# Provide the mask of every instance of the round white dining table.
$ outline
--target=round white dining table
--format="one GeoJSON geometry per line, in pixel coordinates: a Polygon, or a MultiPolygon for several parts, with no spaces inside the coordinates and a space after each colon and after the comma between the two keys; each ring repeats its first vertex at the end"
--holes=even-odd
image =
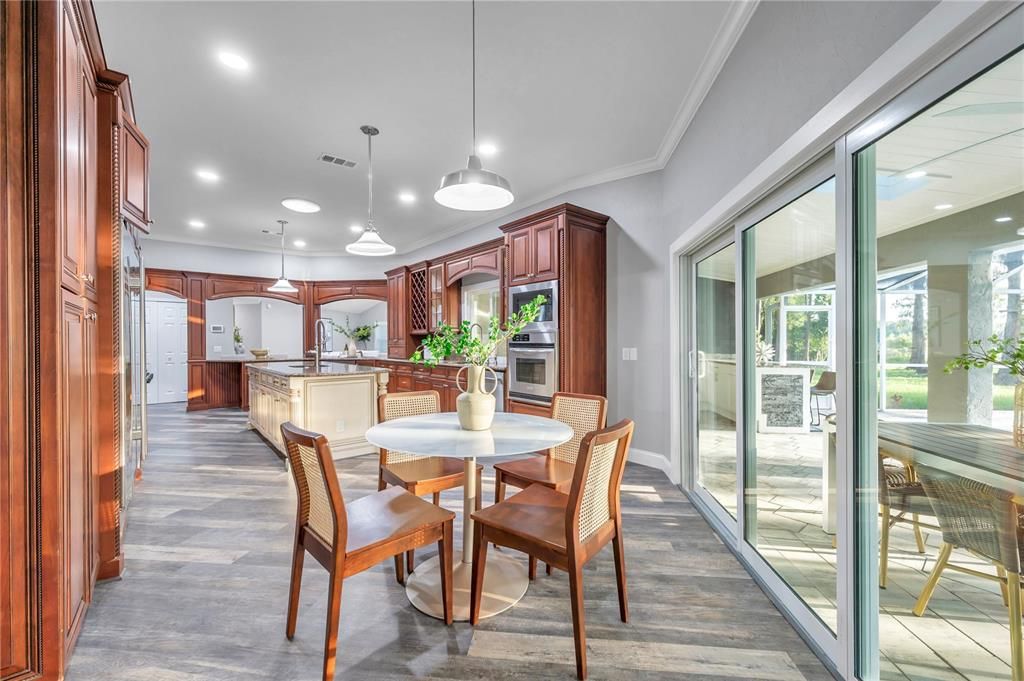
{"type": "MultiPolygon", "coordinates": [[[[373,445],[393,451],[424,455],[464,459],[463,548],[462,561],[453,565],[453,614],[456,621],[469,621],[473,542],[473,521],[471,517],[479,491],[476,484],[476,460],[535,452],[556,446],[571,439],[574,431],[567,425],[551,418],[502,412],[496,413],[491,429],[483,431],[468,431],[460,428],[456,412],[404,417],[379,423],[366,431],[366,439],[373,445]]],[[[522,598],[528,586],[526,561],[500,551],[492,551],[487,558],[480,617],[494,616],[512,606],[522,598]]],[[[439,619],[443,618],[439,557],[435,556],[421,563],[406,580],[406,592],[411,603],[421,611],[439,619]]]]}

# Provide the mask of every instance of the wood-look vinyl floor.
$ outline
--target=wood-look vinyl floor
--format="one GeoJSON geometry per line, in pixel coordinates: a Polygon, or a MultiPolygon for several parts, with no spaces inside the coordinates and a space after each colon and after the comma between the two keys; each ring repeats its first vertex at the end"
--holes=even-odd
{"type": "MultiPolygon", "coordinates": [[[[67,681],[319,680],[325,613],[326,574],[312,559],[306,562],[297,633],[291,643],[284,636],[290,550],[293,536],[294,494],[283,466],[261,439],[245,427],[245,415],[236,409],[185,414],[182,405],[161,405],[150,408],[150,450],[143,479],[129,510],[125,547],[128,566],[122,580],[100,583],[68,670],[67,681]]],[[[830,675],[678,490],[658,471],[630,464],[622,488],[632,623],[619,622],[610,547],[584,571],[590,679],[629,679],[825,681],[830,675]]],[[[337,680],[574,679],[575,675],[567,577],[563,572],[537,578],[520,604],[474,628],[463,622],[449,628],[413,609],[395,578],[390,561],[344,582],[337,680]]],[[[376,457],[366,456],[337,462],[343,492],[349,500],[376,490],[376,457]]],[[[442,504],[461,513],[460,491],[444,493],[442,504]]],[[[484,500],[493,500],[493,474],[485,469],[484,500]]],[[[418,561],[434,553],[424,549],[418,561]]]]}

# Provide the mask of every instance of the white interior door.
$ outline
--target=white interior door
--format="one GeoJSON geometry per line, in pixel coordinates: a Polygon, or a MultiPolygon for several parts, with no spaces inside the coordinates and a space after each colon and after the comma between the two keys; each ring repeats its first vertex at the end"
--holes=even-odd
{"type": "Polygon", "coordinates": [[[157,301],[147,303],[147,369],[155,375],[149,385],[149,403],[160,403],[181,402],[187,400],[187,319],[185,301],[157,301]]]}

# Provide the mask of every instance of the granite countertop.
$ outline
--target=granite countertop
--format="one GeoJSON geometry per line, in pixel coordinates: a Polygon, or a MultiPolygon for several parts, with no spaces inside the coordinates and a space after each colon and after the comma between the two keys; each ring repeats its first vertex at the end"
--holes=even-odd
{"type": "MultiPolygon", "coordinates": [[[[354,358],[344,357],[342,358],[324,358],[324,361],[355,361],[360,359],[365,360],[376,360],[388,362],[409,364],[413,365],[418,364],[411,360],[385,357],[374,357],[354,358]]],[[[459,368],[466,365],[464,363],[445,361],[439,361],[436,366],[459,368]]],[[[502,364],[500,365],[487,365],[496,372],[502,372],[506,371],[506,366],[502,364]]]]}
{"type": "Polygon", "coordinates": [[[272,362],[260,364],[250,364],[250,368],[267,373],[285,377],[324,377],[378,373],[383,372],[387,370],[372,367],[360,366],[335,361],[331,362],[322,361],[319,367],[315,367],[313,362],[307,362],[291,364],[272,362]]]}
{"type": "Polygon", "coordinates": [[[257,358],[247,353],[242,355],[224,355],[208,357],[204,360],[208,362],[231,363],[275,362],[288,361],[300,362],[305,361],[303,357],[290,357],[286,355],[270,355],[263,357],[257,358]]]}

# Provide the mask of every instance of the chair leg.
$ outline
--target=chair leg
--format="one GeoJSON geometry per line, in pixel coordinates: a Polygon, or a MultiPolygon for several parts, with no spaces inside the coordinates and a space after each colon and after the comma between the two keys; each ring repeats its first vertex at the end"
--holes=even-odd
{"type": "MultiPolygon", "coordinates": [[[[952,544],[948,543],[944,543],[936,563],[924,586],[917,602],[913,609],[913,613],[917,616],[922,616],[933,593],[942,572],[947,565],[953,548],[952,544]]],[[[1017,602],[1018,620],[1020,608],[1018,597],[1017,602]]],[[[1013,607],[1013,599],[1011,599],[1011,610],[1013,607]]]]}
{"type": "Polygon", "coordinates": [[[434,492],[432,496],[432,503],[436,506],[440,506],[440,492],[434,492]]]}
{"type": "Polygon", "coordinates": [[[1000,581],[1000,588],[1004,605],[1004,606],[1009,607],[1007,581],[1006,571],[1002,566],[997,564],[996,566],[997,576],[1000,581]]]}
{"type": "Polygon", "coordinates": [[[529,555],[528,571],[528,575],[529,581],[534,581],[536,578],[537,561],[536,557],[529,555]]]}
{"type": "Polygon", "coordinates": [[[499,503],[504,500],[505,492],[505,483],[501,471],[497,470],[495,472],[495,504],[499,503]]]}
{"type": "Polygon", "coordinates": [[[478,469],[477,474],[476,489],[475,506],[475,510],[480,511],[482,508],[482,469],[478,469]]]}
{"type": "Polygon", "coordinates": [[[584,604],[582,574],[582,566],[577,564],[569,566],[570,595],[572,614],[577,672],[578,679],[582,680],[587,678],[585,621],[584,616],[584,604]]]}
{"type": "Polygon", "coordinates": [[[1009,571],[1007,575],[1007,587],[1010,594],[1009,604],[1011,663],[1013,681],[1024,681],[1024,642],[1022,642],[1022,617],[1020,591],[1021,587],[1020,576],[1016,571],[1009,571]]]}
{"type": "Polygon", "coordinates": [[[918,553],[921,554],[925,554],[925,546],[923,536],[919,522],[919,514],[912,514],[912,521],[918,553]]]}
{"type": "Polygon", "coordinates": [[[621,621],[628,623],[629,619],[627,589],[624,552],[624,547],[621,526],[616,529],[616,534],[612,541],[616,572],[616,577],[620,614],[621,621]]]}
{"type": "Polygon", "coordinates": [[[403,554],[399,553],[394,556],[396,580],[400,585],[405,585],[405,574],[403,560],[403,554]]]}
{"type": "Polygon", "coordinates": [[[293,553],[291,576],[286,625],[286,638],[291,641],[294,636],[296,625],[302,576],[302,572],[304,561],[305,549],[296,541],[293,553]]]}
{"type": "Polygon", "coordinates": [[[340,616],[340,610],[342,595],[342,587],[343,579],[338,569],[331,573],[330,579],[327,612],[323,674],[322,681],[332,681],[334,677],[340,616]]]}
{"type": "Polygon", "coordinates": [[[880,560],[879,575],[879,586],[883,589],[887,588],[888,558],[890,523],[890,514],[888,505],[881,505],[881,512],[880,560]]]}
{"type": "Polygon", "coordinates": [[[442,594],[444,618],[446,625],[451,625],[453,621],[453,535],[452,519],[444,522],[442,539],[438,544],[439,559],[442,576],[442,594]]]}
{"type": "Polygon", "coordinates": [[[475,522],[474,527],[473,549],[474,553],[472,569],[470,615],[470,623],[474,625],[478,624],[481,603],[487,551],[487,543],[483,538],[483,525],[479,522],[475,522]]]}
{"type": "Polygon", "coordinates": [[[546,562],[545,566],[546,573],[549,577],[552,573],[552,568],[551,564],[547,563],[546,562]]]}
{"type": "Polygon", "coordinates": [[[406,569],[407,573],[411,575],[414,570],[414,550],[410,550],[406,552],[406,569]]]}

